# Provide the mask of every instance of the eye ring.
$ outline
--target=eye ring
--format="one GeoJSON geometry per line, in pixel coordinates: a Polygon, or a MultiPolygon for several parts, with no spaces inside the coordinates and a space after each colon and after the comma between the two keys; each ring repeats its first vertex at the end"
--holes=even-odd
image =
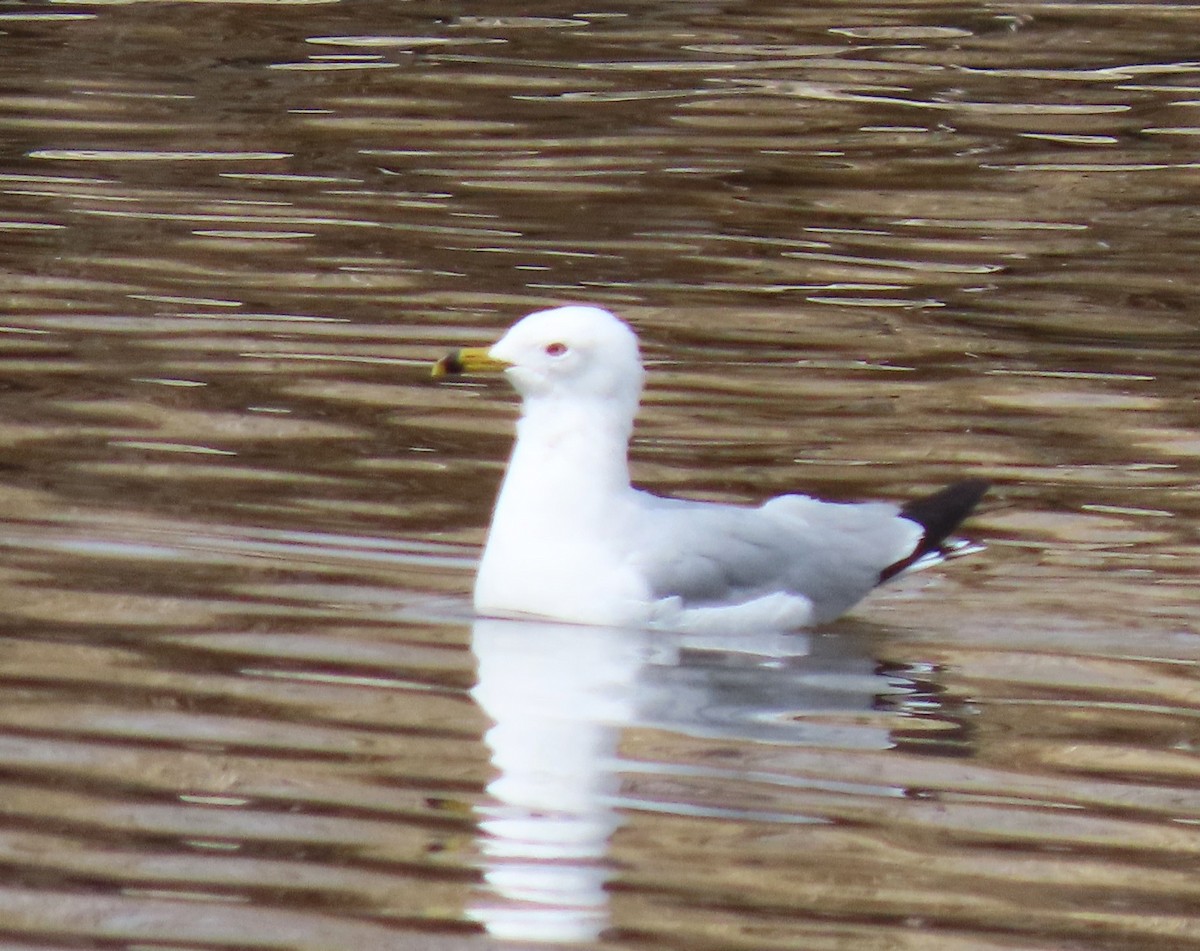
{"type": "Polygon", "coordinates": [[[567,353],[568,348],[567,345],[561,342],[553,342],[546,345],[544,352],[551,357],[560,357],[567,353]]]}

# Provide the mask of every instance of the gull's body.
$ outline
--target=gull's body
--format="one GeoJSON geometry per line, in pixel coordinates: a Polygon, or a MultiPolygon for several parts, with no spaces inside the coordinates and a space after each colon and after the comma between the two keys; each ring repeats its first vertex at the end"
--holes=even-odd
{"type": "Polygon", "coordinates": [[[903,508],[884,503],[836,504],[790,494],[750,507],[663,498],[631,487],[626,452],[641,392],[643,373],[635,335],[622,321],[598,307],[570,306],[528,315],[488,351],[464,350],[439,363],[440,372],[501,368],[524,399],[517,437],[496,505],[475,586],[475,609],[488,616],[534,616],[581,623],[676,629],[793,629],[831,620],[850,608],[883,580],[942,551],[944,539],[987,489],[982,481],[967,481],[903,508]]]}

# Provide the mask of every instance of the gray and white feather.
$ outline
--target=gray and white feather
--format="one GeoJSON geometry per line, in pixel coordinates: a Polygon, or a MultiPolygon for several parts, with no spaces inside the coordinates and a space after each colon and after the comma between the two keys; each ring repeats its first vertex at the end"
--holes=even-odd
{"type": "Polygon", "coordinates": [[[602,308],[575,305],[533,313],[518,322],[492,348],[460,350],[437,363],[435,374],[501,369],[523,398],[516,441],[501,487],[475,585],[475,610],[489,616],[542,617],[580,623],[664,628],[675,630],[793,629],[829,621],[848,610],[881,582],[915,566],[933,561],[954,547],[946,538],[987,490],[983,480],[967,480],[902,507],[885,503],[835,504],[800,495],[784,495],[753,507],[664,498],[631,487],[626,452],[642,389],[643,373],[636,337],[627,325],[602,308]]]}

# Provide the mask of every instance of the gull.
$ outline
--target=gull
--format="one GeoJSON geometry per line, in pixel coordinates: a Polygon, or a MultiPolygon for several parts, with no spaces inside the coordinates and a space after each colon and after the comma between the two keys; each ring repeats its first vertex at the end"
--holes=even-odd
{"type": "Polygon", "coordinates": [[[627,451],[645,375],[634,330],[613,314],[593,305],[570,305],[532,313],[518,321],[490,348],[463,348],[435,363],[434,378],[477,372],[501,372],[523,399],[515,442],[497,499],[474,587],[474,608],[482,616],[550,619],[575,623],[688,632],[785,631],[823,624],[843,614],[884,581],[966,551],[968,544],[949,537],[989,488],[986,480],[969,478],[900,506],[882,502],[832,503],[796,493],[774,497],[755,507],[657,496],[631,486],[627,451]]]}

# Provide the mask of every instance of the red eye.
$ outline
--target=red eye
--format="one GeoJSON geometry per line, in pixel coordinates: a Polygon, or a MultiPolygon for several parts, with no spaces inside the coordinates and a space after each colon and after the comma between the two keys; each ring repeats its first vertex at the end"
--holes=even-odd
{"type": "Polygon", "coordinates": [[[567,351],[567,346],[560,342],[549,343],[545,348],[545,352],[548,356],[557,357],[564,355],[567,351]]]}

